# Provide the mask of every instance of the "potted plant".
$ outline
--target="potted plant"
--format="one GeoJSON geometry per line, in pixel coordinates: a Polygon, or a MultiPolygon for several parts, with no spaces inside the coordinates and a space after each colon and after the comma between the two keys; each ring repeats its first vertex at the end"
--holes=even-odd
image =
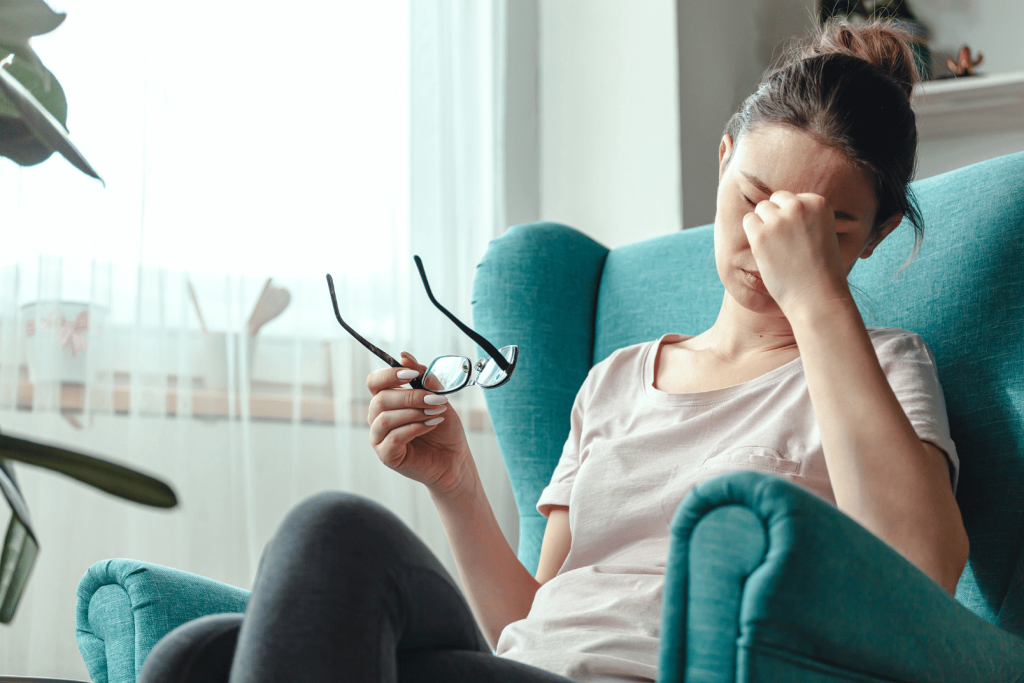
{"type": "Polygon", "coordinates": [[[931,36],[927,28],[916,16],[911,9],[908,0],[819,0],[819,18],[822,23],[834,16],[855,20],[867,20],[875,18],[892,20],[911,35],[911,47],[917,67],[923,81],[932,78],[931,67],[932,57],[928,42],[931,36]]]}
{"type": "MultiPolygon", "coordinates": [[[[70,140],[66,129],[67,101],[57,79],[48,71],[30,45],[31,37],[52,31],[63,22],[66,15],[54,12],[43,0],[0,0],[0,154],[23,166],[36,165],[57,152],[87,175],[103,181],[70,140]]],[[[0,434],[0,493],[10,508],[11,515],[0,554],[0,623],[10,623],[34,563],[39,548],[26,503],[19,489],[13,466],[15,461],[53,470],[122,498],[147,505],[168,508],[177,506],[176,496],[167,483],[103,459],[44,444],[0,434]]]]}

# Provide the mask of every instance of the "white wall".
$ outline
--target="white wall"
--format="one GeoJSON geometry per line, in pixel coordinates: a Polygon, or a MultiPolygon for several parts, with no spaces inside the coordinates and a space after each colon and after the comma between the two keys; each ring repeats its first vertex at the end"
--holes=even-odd
{"type": "MultiPolygon", "coordinates": [[[[509,3],[508,192],[509,222],[514,223],[544,219],[568,223],[611,247],[714,221],[717,181],[717,149],[726,122],[759,81],[787,39],[805,33],[815,23],[816,0],[617,0],[514,0],[509,3]]],[[[965,42],[986,55],[980,72],[993,74],[1024,70],[1024,53],[1020,38],[1024,22],[1024,0],[914,0],[913,9],[933,31],[932,49],[953,51],[965,42]]],[[[975,142],[922,139],[921,177],[1020,148],[1020,140],[989,137],[975,142]]]]}
{"type": "Polygon", "coordinates": [[[505,190],[506,220],[511,225],[538,221],[541,217],[540,194],[539,99],[539,13],[538,0],[514,0],[506,4],[507,14],[505,125],[505,190]]]}
{"type": "MultiPolygon", "coordinates": [[[[717,147],[726,122],[772,62],[774,49],[786,39],[810,28],[814,0],[724,0],[715,3],[690,0],[645,0],[629,3],[606,0],[539,0],[537,17],[540,42],[537,68],[539,100],[539,218],[569,223],[611,247],[714,221],[717,180],[717,147]]],[[[510,118],[510,141],[517,135],[510,118]]],[[[510,60],[514,39],[510,34],[510,60]]]]}
{"type": "Polygon", "coordinates": [[[681,227],[680,169],[675,0],[645,0],[628,3],[614,0],[541,0],[539,7],[540,215],[543,219],[567,223],[612,248],[674,231],[681,227]]]}
{"type": "Polygon", "coordinates": [[[777,54],[781,45],[791,37],[805,33],[814,25],[812,11],[816,0],[719,0],[712,2],[693,0],[678,0],[680,99],[683,212],[683,227],[693,227],[713,222],[715,216],[718,166],[718,149],[726,123],[746,97],[752,93],[777,54]]]}
{"type": "Polygon", "coordinates": [[[932,30],[933,38],[931,44],[933,49],[955,52],[963,44],[969,45],[975,54],[980,51],[984,56],[984,61],[978,68],[979,73],[993,74],[1024,70],[1024,49],[1021,44],[1024,37],[1024,3],[1020,0],[915,0],[912,4],[915,14],[932,30]]]}

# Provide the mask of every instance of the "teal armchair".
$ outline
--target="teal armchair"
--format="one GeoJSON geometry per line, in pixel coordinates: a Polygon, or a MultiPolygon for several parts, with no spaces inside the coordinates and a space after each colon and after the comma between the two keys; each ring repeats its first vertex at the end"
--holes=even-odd
{"type": "MultiPolygon", "coordinates": [[[[674,514],[664,596],[659,677],[661,681],[737,682],[784,681],[811,683],[862,681],[1017,683],[1024,681],[1024,266],[1024,154],[1017,153],[913,184],[924,213],[927,237],[917,258],[901,272],[913,243],[910,229],[901,228],[852,274],[867,324],[903,327],[922,335],[936,357],[962,469],[957,493],[972,551],[954,599],[873,535],[818,498],[782,480],[752,472],[733,473],[700,485],[674,514]]],[[[653,339],[669,331],[697,333],[712,324],[724,295],[714,267],[712,226],[693,229],[611,250],[566,226],[543,223],[513,227],[493,242],[479,266],[474,287],[474,326],[495,343],[520,345],[516,380],[485,395],[520,511],[520,560],[535,571],[545,523],[533,506],[555,467],[568,431],[572,400],[591,366],[622,346],[653,339]]],[[[94,681],[133,682],[146,655],[162,634],[202,613],[244,610],[245,591],[171,569],[114,559],[91,567],[79,588],[78,641],[94,681]]]]}

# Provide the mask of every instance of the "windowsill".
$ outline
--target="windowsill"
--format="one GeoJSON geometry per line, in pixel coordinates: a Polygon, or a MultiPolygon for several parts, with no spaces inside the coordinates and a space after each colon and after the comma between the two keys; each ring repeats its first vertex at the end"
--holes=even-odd
{"type": "MultiPolygon", "coordinates": [[[[352,401],[347,412],[337,419],[335,402],[328,385],[303,385],[300,398],[295,400],[291,385],[265,382],[253,382],[248,395],[248,418],[255,420],[327,425],[365,425],[369,402],[365,401],[352,401]]],[[[194,388],[186,392],[178,392],[176,378],[170,376],[166,387],[137,387],[140,394],[138,413],[146,416],[174,418],[182,416],[204,419],[233,419],[239,416],[242,398],[241,392],[218,389],[194,388]]],[[[103,388],[93,388],[89,394],[88,412],[102,412],[125,416],[132,412],[132,387],[127,381],[103,388]]],[[[74,424],[86,411],[87,392],[84,384],[63,382],[59,386],[59,411],[74,424]]],[[[469,408],[461,411],[467,430],[478,432],[494,432],[487,411],[477,408],[469,408]]],[[[34,383],[18,381],[16,403],[17,410],[32,411],[36,401],[34,383]]]]}

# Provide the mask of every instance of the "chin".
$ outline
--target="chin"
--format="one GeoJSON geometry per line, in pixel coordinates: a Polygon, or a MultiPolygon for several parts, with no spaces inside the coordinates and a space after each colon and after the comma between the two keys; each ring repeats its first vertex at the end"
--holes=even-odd
{"type": "Polygon", "coordinates": [[[742,276],[731,287],[727,287],[727,292],[733,300],[743,308],[756,313],[780,313],[781,310],[770,294],[751,288],[742,276]]]}

